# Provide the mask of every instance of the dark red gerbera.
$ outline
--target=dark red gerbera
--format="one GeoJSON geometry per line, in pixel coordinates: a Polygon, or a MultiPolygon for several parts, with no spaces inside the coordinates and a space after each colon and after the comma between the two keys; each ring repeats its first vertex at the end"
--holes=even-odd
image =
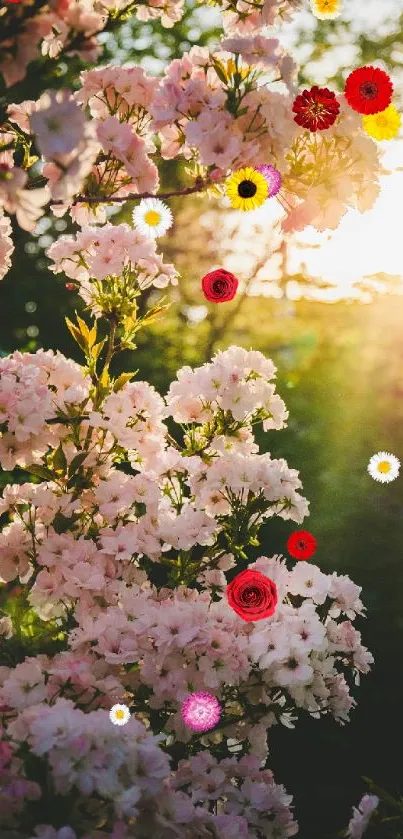
{"type": "Polygon", "coordinates": [[[287,550],[292,557],[299,560],[305,560],[310,558],[316,551],[316,540],[312,534],[306,531],[300,530],[291,534],[287,542],[287,550]]]}
{"type": "Polygon", "coordinates": [[[370,115],[384,111],[388,107],[391,102],[393,93],[393,85],[391,80],[387,73],[381,69],[370,66],[366,66],[355,70],[347,77],[345,88],[345,96],[347,101],[351,108],[361,114],[370,115]]]}
{"type": "Polygon", "coordinates": [[[314,86],[309,90],[305,90],[297,96],[293,104],[294,118],[297,124],[314,132],[318,130],[324,130],[333,125],[340,111],[340,105],[334,93],[327,88],[321,88],[314,86]]]}

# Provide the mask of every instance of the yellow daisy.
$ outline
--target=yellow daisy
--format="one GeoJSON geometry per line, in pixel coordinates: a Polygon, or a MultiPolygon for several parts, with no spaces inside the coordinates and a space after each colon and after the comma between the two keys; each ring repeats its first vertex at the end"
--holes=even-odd
{"type": "Polygon", "coordinates": [[[253,210],[263,205],[268,197],[268,184],[264,176],[251,167],[245,167],[233,173],[225,182],[225,190],[233,208],[243,211],[253,210]]]}
{"type": "Polygon", "coordinates": [[[363,127],[367,134],[377,140],[390,140],[394,138],[398,135],[401,124],[401,116],[394,105],[390,104],[384,111],[371,115],[365,115],[363,118],[363,127]]]}
{"type": "Polygon", "coordinates": [[[320,20],[324,20],[337,18],[341,12],[341,4],[340,0],[311,0],[311,6],[313,14],[320,20]]]}

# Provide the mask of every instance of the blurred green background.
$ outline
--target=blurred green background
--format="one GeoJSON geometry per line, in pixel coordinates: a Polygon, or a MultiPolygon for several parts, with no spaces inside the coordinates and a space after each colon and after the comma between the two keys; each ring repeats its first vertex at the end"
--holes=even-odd
{"type": "MultiPolygon", "coordinates": [[[[300,280],[315,288],[319,283],[307,275],[289,275],[285,258],[289,244],[276,242],[281,259],[277,297],[239,295],[232,303],[213,307],[201,295],[200,278],[210,268],[224,263],[216,242],[201,223],[201,214],[209,207],[205,199],[174,200],[171,205],[176,220],[173,230],[161,243],[166,259],[175,262],[181,273],[180,286],[171,293],[171,307],[165,319],[140,336],[138,351],[119,357],[120,369],[135,369],[164,393],[179,366],[204,363],[215,350],[234,344],[255,348],[272,357],[278,368],[278,389],[291,413],[287,430],[260,436],[261,449],[286,458],[291,467],[299,469],[312,514],[304,524],[318,538],[317,564],[325,570],[347,574],[362,587],[369,616],[358,625],[376,660],[373,672],[356,691],[358,702],[351,724],[341,728],[332,722],[301,719],[295,731],[273,729],[270,733],[270,766],[295,798],[301,839],[323,839],[347,823],[351,808],[365,788],[360,776],[367,775],[392,791],[403,790],[401,751],[403,740],[402,704],[403,598],[403,478],[389,485],[376,484],[365,471],[371,454],[387,449],[403,460],[403,347],[402,314],[401,277],[395,277],[390,292],[365,303],[346,301],[331,303],[290,299],[287,281],[300,280]]],[[[65,278],[48,272],[45,250],[57,235],[74,230],[67,217],[57,220],[50,216],[43,219],[31,236],[15,228],[13,267],[0,286],[0,348],[3,354],[19,349],[33,352],[39,347],[58,349],[81,362],[64,322],[65,315],[84,308],[78,298],[64,287],[65,278]]],[[[398,96],[401,91],[403,56],[403,17],[398,0],[345,0],[345,15],[335,22],[319,23],[307,12],[286,33],[304,65],[300,83],[331,82],[341,86],[348,68],[380,58],[393,75],[398,96]]],[[[103,36],[106,62],[141,61],[151,72],[158,72],[170,58],[179,56],[194,43],[212,43],[217,39],[219,20],[215,9],[200,9],[189,2],[183,22],[166,31],[158,23],[140,24],[132,19],[103,36]]],[[[4,94],[9,102],[36,97],[45,87],[77,86],[80,64],[63,60],[33,67],[26,80],[4,94]]],[[[261,553],[281,553],[292,528],[288,522],[272,521],[263,534],[261,553]]],[[[186,181],[181,167],[170,162],[162,167],[163,186],[178,186],[186,181]]],[[[21,475],[1,474],[1,484],[21,479],[21,475]]],[[[129,207],[115,219],[130,219],[129,207]]]]}

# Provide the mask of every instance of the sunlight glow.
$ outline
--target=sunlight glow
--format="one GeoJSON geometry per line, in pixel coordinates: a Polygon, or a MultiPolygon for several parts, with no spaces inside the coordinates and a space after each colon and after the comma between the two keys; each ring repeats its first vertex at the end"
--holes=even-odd
{"type": "Polygon", "coordinates": [[[213,210],[202,215],[201,222],[213,238],[219,233],[217,243],[220,263],[240,278],[249,296],[287,297],[292,300],[303,298],[332,302],[347,298],[369,303],[375,295],[392,291],[396,294],[403,294],[403,249],[402,206],[403,184],[403,140],[382,144],[384,166],[390,173],[381,177],[381,192],[373,208],[362,214],[354,210],[348,210],[336,231],[318,232],[311,226],[286,238],[286,251],[281,251],[282,236],[280,226],[285,211],[274,198],[252,213],[243,213],[231,210],[224,200],[225,212],[217,223],[217,215],[213,210]],[[284,274],[291,279],[284,282],[284,274]],[[294,279],[300,273],[301,281],[294,279]]]}

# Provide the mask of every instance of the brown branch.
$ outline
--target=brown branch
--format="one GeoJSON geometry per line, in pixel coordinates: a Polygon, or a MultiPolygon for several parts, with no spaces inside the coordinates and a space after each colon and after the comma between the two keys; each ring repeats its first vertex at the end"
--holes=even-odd
{"type": "MultiPolygon", "coordinates": [[[[167,199],[176,196],[188,195],[201,192],[209,186],[210,182],[197,179],[196,183],[192,186],[180,190],[176,190],[156,194],[147,192],[141,193],[130,193],[124,196],[117,197],[111,196],[109,197],[80,195],[76,196],[70,206],[73,206],[79,203],[95,204],[108,203],[123,203],[127,201],[151,198],[167,199]]],[[[52,205],[66,204],[66,200],[58,200],[56,201],[51,201],[52,205]]]]}

